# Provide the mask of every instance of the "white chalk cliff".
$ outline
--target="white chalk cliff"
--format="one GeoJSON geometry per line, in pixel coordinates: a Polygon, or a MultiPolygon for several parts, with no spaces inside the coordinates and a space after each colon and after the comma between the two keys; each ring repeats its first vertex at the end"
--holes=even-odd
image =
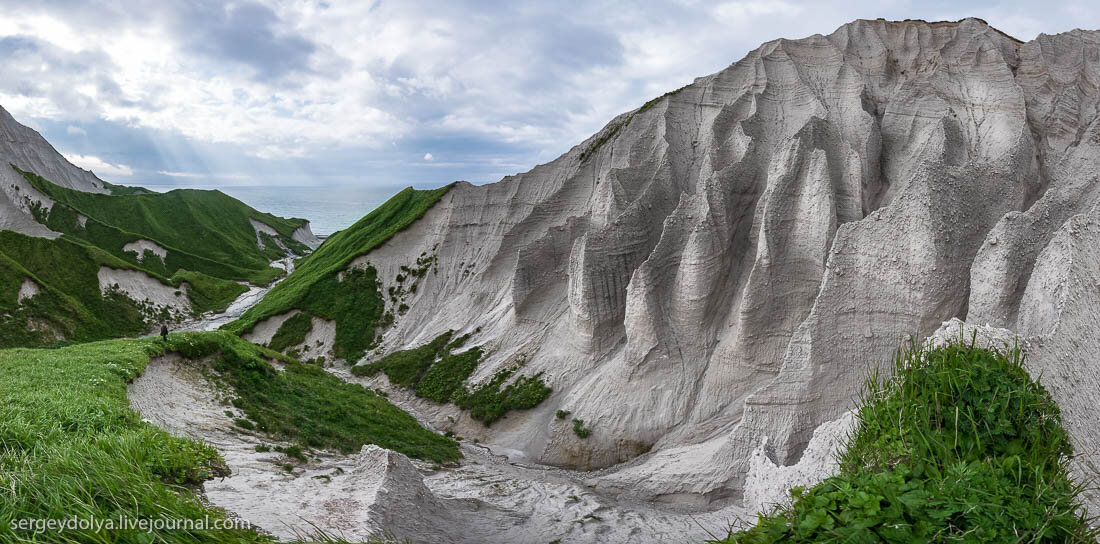
{"type": "MultiPolygon", "coordinates": [[[[480,381],[524,353],[524,375],[542,371],[555,393],[535,410],[513,414],[487,429],[465,418],[458,433],[547,464],[576,469],[602,469],[593,480],[597,490],[702,506],[742,500],[750,464],[763,443],[771,465],[795,466],[819,426],[844,418],[870,365],[886,364],[906,335],[926,338],[952,317],[1044,337],[1060,358],[1061,383],[1100,383],[1096,368],[1100,269],[1096,207],[1100,200],[1100,32],[1074,31],[1022,43],[973,18],[955,22],[860,20],[824,36],[768,42],[728,68],[615,119],[600,132],[550,163],[486,186],[459,183],[419,221],[355,263],[377,266],[384,288],[423,252],[438,254],[438,273],[428,273],[382,344],[383,352],[422,344],[448,329],[476,333],[471,342],[486,346],[489,357],[471,380],[480,381]],[[553,415],[560,408],[584,420],[593,433],[583,441],[553,415]]],[[[1095,402],[1083,402],[1080,389],[1053,386],[1080,452],[1100,446],[1095,402]]],[[[441,425],[457,411],[418,411],[441,425]]]]}
{"type": "Polygon", "coordinates": [[[8,165],[14,165],[22,170],[36,173],[62,186],[87,192],[106,193],[104,183],[91,172],[74,166],[52,147],[39,133],[17,122],[7,111],[0,107],[0,180],[0,230],[11,230],[34,236],[55,238],[59,235],[34,220],[30,210],[35,204],[47,210],[54,202],[35,189],[17,172],[8,165]]]}

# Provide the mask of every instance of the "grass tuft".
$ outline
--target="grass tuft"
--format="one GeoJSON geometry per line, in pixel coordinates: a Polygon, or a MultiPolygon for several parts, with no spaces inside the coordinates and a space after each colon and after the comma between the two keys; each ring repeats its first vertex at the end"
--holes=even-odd
{"type": "Polygon", "coordinates": [[[1066,465],[1073,452],[1058,408],[1046,390],[1027,375],[1018,349],[1005,353],[978,348],[961,340],[930,351],[914,346],[898,355],[891,375],[874,373],[868,378],[856,430],[840,460],[840,473],[809,489],[791,489],[792,503],[760,516],[754,528],[729,535],[722,543],[827,542],[1095,542],[1097,533],[1083,516],[1077,487],[1070,481],[1066,465]]]}

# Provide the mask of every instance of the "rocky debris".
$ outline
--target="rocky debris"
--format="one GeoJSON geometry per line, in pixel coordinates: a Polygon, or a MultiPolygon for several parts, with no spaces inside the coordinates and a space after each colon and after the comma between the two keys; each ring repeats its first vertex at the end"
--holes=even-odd
{"type": "Polygon", "coordinates": [[[131,407],[151,423],[177,435],[201,440],[217,447],[233,474],[204,483],[205,496],[214,504],[285,540],[309,536],[318,528],[351,541],[362,541],[383,531],[414,541],[450,544],[509,544],[520,542],[604,543],[621,544],[641,541],[702,540],[721,533],[731,524],[752,515],[736,506],[709,512],[686,513],[677,511],[673,505],[649,505],[633,501],[630,496],[606,497],[595,492],[601,483],[582,474],[525,464],[476,445],[463,446],[464,460],[459,466],[446,468],[412,461],[403,455],[371,445],[364,446],[357,454],[343,455],[321,451],[309,452],[307,462],[295,461],[276,451],[257,452],[256,445],[288,445],[233,425],[234,412],[225,402],[232,393],[207,381],[200,363],[171,354],[153,359],[142,374],[127,388],[131,407]]]}
{"type": "Polygon", "coordinates": [[[144,239],[140,239],[126,244],[122,247],[122,252],[134,252],[137,256],[138,262],[143,262],[145,258],[145,252],[148,251],[163,260],[167,257],[167,250],[154,242],[144,239]]]}
{"type": "MultiPolygon", "coordinates": [[[[1098,290],[1087,278],[1050,284],[1051,275],[1082,274],[1086,222],[1070,220],[1098,203],[1099,128],[1100,33],[1079,30],[1020,43],[975,18],[952,23],[855,21],[826,36],[768,42],[729,67],[616,119],[594,136],[548,164],[485,186],[459,183],[420,220],[352,265],[372,264],[384,283],[437,247],[433,269],[403,301],[409,308],[382,337],[381,353],[421,345],[448,329],[476,333],[470,343],[486,346],[487,355],[472,381],[491,375],[519,353],[529,355],[525,373],[540,372],[556,392],[544,405],[496,424],[482,438],[495,448],[518,451],[532,461],[581,470],[599,469],[608,490],[628,490],[642,501],[672,497],[708,510],[742,499],[756,450],[765,441],[775,467],[798,466],[816,430],[853,408],[868,365],[885,365],[911,334],[920,341],[953,317],[1033,334],[1037,330],[1061,343],[1059,374],[1070,384],[1090,368],[1090,340],[1074,340],[1055,323],[1080,323],[1080,334],[1096,324],[1084,302],[1098,290]],[[583,441],[553,418],[556,409],[570,410],[593,430],[583,441]]],[[[1074,397],[1065,396],[1067,421],[1078,440],[1091,440],[1092,429],[1078,425],[1074,397]]],[[[421,415],[442,429],[449,414],[429,410],[421,415]]]]}

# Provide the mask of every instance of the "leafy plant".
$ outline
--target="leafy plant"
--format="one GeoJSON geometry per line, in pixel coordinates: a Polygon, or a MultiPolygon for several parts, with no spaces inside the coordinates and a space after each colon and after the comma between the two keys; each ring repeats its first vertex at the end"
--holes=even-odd
{"type": "Polygon", "coordinates": [[[1097,534],[1081,513],[1078,488],[1070,481],[1066,465],[1073,452],[1058,409],[1046,390],[1027,375],[1018,349],[1005,353],[978,348],[960,341],[930,351],[915,346],[898,355],[891,376],[874,373],[868,378],[856,430],[840,460],[840,473],[809,489],[793,488],[791,504],[760,516],[754,528],[727,536],[724,543],[823,542],[927,542],[931,541],[1094,542],[1097,534]]]}
{"type": "Polygon", "coordinates": [[[591,432],[588,428],[584,426],[584,421],[580,419],[574,418],[573,421],[573,431],[575,435],[582,439],[589,437],[591,432]]]}

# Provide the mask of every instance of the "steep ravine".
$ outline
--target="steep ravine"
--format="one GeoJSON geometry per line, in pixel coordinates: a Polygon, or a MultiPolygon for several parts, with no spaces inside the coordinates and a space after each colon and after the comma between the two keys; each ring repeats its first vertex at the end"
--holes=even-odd
{"type": "MultiPolygon", "coordinates": [[[[612,542],[700,539],[781,496],[792,484],[813,482],[824,474],[868,368],[886,366],[901,343],[989,323],[999,337],[1027,340],[1028,370],[1052,392],[1077,452],[1070,467],[1082,482],[1097,475],[1100,429],[1097,409],[1100,298],[1100,89],[1100,32],[1074,31],[1021,43],[975,18],[955,22],[857,20],[825,36],[769,42],[729,67],[613,120],[605,128],[551,163],[482,187],[459,182],[406,228],[354,259],[344,269],[374,270],[384,293],[425,254],[434,262],[367,360],[425,344],[451,329],[487,354],[468,382],[479,384],[522,357],[526,376],[540,373],[555,392],[538,407],[485,426],[454,406],[430,403],[391,386],[385,377],[353,379],[338,360],[330,370],[349,380],[386,390],[393,401],[436,430],[452,430],[469,441],[461,467],[416,474],[397,458],[372,451],[333,463],[378,467],[400,493],[339,497],[362,501],[351,512],[375,509],[357,528],[387,526],[414,540],[612,542]],[[562,409],[585,421],[592,434],[583,439],[554,415],[562,409]],[[425,507],[412,520],[386,513],[411,497],[425,507]],[[442,535],[433,527],[450,523],[459,529],[442,535]]],[[[322,512],[326,503],[300,505],[300,486],[321,489],[321,483],[294,481],[267,500],[278,507],[254,515],[277,517],[276,512],[322,512]]],[[[250,328],[251,340],[267,339],[294,310],[285,309],[250,328]]],[[[331,364],[331,345],[311,337],[300,348],[316,345],[331,364]]],[[[335,489],[367,485],[348,479],[335,489]]]]}

